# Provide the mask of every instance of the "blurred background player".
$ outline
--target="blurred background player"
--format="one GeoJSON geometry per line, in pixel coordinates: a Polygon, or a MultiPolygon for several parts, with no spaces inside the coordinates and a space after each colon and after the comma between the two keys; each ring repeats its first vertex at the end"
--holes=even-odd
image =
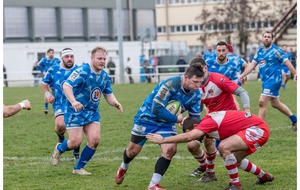
{"type": "MultiPolygon", "coordinates": [[[[65,138],[64,135],[66,128],[64,120],[64,116],[65,106],[67,100],[63,92],[62,86],[65,81],[69,76],[78,66],[74,64],[74,51],[70,48],[66,48],[61,51],[61,60],[62,62],[58,65],[54,65],[50,67],[45,75],[42,80],[41,85],[43,91],[45,95],[47,102],[52,103],[53,107],[55,122],[55,131],[58,137],[58,142],[61,143],[63,142],[65,138]]],[[[79,161],[79,152],[80,146],[73,151],[75,161],[79,161]]]]}
{"type": "MultiPolygon", "coordinates": [[[[284,89],[286,89],[286,85],[288,81],[291,77],[291,73],[288,67],[284,64],[282,66],[282,82],[281,87],[284,89]]],[[[290,52],[287,51],[287,47],[288,46],[284,45],[282,47],[283,52],[284,50],[285,56],[289,59],[287,60],[291,61],[291,56],[290,52]]]]}
{"type": "MultiPolygon", "coordinates": [[[[49,68],[54,65],[59,65],[60,63],[60,59],[55,57],[54,58],[54,53],[55,55],[54,49],[51,48],[47,50],[47,57],[42,58],[39,62],[38,64],[38,68],[44,76],[49,68]]],[[[48,103],[45,98],[44,101],[44,108],[45,106],[44,113],[47,114],[48,114],[48,103]]]]}
{"type": "Polygon", "coordinates": [[[259,116],[264,120],[267,112],[267,105],[270,100],[272,106],[288,117],[292,123],[292,131],[297,131],[297,118],[286,105],[281,102],[279,98],[279,90],[281,86],[282,82],[282,62],[286,65],[294,76],[294,79],[296,82],[297,78],[296,70],[286,56],[282,49],[281,49],[273,43],[273,34],[269,31],[265,31],[262,35],[262,39],[263,45],[257,51],[252,61],[240,76],[240,82],[245,77],[259,64],[260,76],[262,83],[262,91],[259,100],[259,116]]]}
{"type": "Polygon", "coordinates": [[[204,60],[210,59],[214,59],[216,56],[216,51],[214,50],[213,49],[211,44],[210,43],[207,47],[207,49],[208,50],[204,51],[203,56],[204,60]]]}
{"type": "MultiPolygon", "coordinates": [[[[186,72],[182,75],[168,78],[159,83],[144,101],[134,118],[134,123],[132,127],[131,138],[130,142],[123,154],[123,160],[116,174],[115,179],[116,184],[121,184],[129,167],[130,162],[140,153],[146,141],[146,135],[150,133],[155,133],[163,135],[164,137],[176,135],[177,133],[175,123],[180,123],[183,118],[182,114],[177,116],[169,112],[165,107],[170,100],[176,100],[180,102],[183,109],[182,112],[187,111],[189,116],[200,119],[200,107],[201,95],[199,89],[199,87],[203,79],[203,72],[201,68],[195,66],[193,67],[189,67],[186,72]]],[[[164,174],[167,170],[173,157],[176,152],[177,146],[175,143],[160,145],[162,154],[161,155],[156,162],[153,175],[147,190],[166,190],[161,186],[159,184],[164,174]]]]}
{"type": "Polygon", "coordinates": [[[74,70],[63,85],[63,90],[68,100],[66,104],[66,108],[64,112],[64,119],[69,138],[69,139],[57,144],[54,149],[52,157],[52,164],[56,167],[59,163],[61,154],[65,152],[78,148],[82,142],[83,134],[85,134],[87,139],[87,144],[82,151],[79,160],[71,173],[78,175],[93,175],[84,169],[85,166],[93,156],[100,142],[100,116],[99,107],[101,95],[103,93],[104,98],[108,104],[116,108],[121,112],[123,112],[123,108],[114,95],[111,86],[111,81],[109,75],[104,70],[106,62],[107,50],[101,47],[95,47],[91,52],[90,64],[84,64],[80,67],[74,70]]]}
{"type": "Polygon", "coordinates": [[[109,57],[109,59],[107,63],[107,69],[109,70],[109,74],[111,79],[111,83],[114,84],[115,82],[115,74],[116,66],[113,60],[112,61],[112,57],[109,57]]]}

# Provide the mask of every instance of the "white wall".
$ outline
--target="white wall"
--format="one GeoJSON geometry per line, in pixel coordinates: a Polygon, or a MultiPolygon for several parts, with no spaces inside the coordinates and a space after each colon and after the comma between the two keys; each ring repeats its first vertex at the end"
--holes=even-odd
{"type": "MultiPolygon", "coordinates": [[[[74,49],[75,59],[75,64],[80,65],[84,62],[90,62],[90,53],[93,48],[97,46],[102,46],[108,50],[108,57],[111,56],[116,64],[116,83],[120,83],[120,78],[118,77],[120,73],[120,66],[119,58],[117,54],[118,48],[118,42],[74,42],[52,43],[48,43],[4,43],[3,46],[3,63],[6,68],[7,74],[7,78],[9,81],[9,86],[33,86],[33,77],[31,73],[32,71],[33,64],[37,59],[37,54],[39,53],[46,52],[48,48],[53,48],[56,52],[55,56],[59,58],[59,54],[61,50],[68,47],[74,49]]],[[[135,42],[124,42],[123,45],[123,63],[125,68],[127,57],[130,57],[134,65],[133,71],[134,79],[137,82],[141,81],[138,75],[140,73],[139,64],[139,57],[141,53],[141,42],[137,41],[135,42]]],[[[155,49],[162,55],[165,50],[168,50],[167,52],[173,52],[169,49],[174,48],[174,51],[187,52],[187,47],[185,42],[152,42],[151,45],[148,43],[144,44],[144,51],[148,60],[149,56],[147,53],[150,48],[155,49]]],[[[128,78],[125,73],[125,82],[128,83],[128,78]]]]}

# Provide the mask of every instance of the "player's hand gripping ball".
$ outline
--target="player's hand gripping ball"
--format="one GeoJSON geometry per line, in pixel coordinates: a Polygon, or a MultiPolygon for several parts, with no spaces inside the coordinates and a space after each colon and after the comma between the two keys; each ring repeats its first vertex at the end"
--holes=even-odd
{"type": "Polygon", "coordinates": [[[166,109],[171,113],[175,115],[177,115],[181,114],[181,106],[180,102],[175,100],[172,100],[166,105],[166,109]]]}

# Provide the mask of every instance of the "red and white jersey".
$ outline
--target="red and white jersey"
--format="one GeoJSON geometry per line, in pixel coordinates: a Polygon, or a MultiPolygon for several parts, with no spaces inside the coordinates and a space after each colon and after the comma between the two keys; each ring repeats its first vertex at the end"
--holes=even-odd
{"type": "Polygon", "coordinates": [[[239,132],[252,127],[258,126],[259,127],[255,128],[255,133],[260,135],[256,136],[259,138],[259,136],[264,134],[264,131],[268,132],[269,130],[267,124],[259,117],[248,112],[234,110],[230,111],[224,111],[214,112],[210,113],[203,118],[200,123],[196,128],[206,133],[208,136],[216,138],[221,140],[238,133],[239,132]]]}
{"type": "Polygon", "coordinates": [[[207,81],[204,85],[200,87],[201,95],[202,93],[202,98],[201,102],[206,106],[209,111],[209,113],[212,112],[226,110],[237,110],[237,108],[234,102],[232,95],[235,90],[239,87],[236,83],[232,81],[222,74],[209,72],[209,77],[207,81]]]}

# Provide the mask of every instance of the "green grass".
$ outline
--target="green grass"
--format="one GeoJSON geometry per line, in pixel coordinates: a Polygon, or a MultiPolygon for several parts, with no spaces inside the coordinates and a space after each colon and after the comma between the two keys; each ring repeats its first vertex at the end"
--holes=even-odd
{"type": "MultiPolygon", "coordinates": [[[[90,190],[94,189],[107,190],[115,189],[122,190],[135,190],[146,189],[150,181],[156,160],[160,154],[159,146],[147,141],[142,151],[131,164],[130,168],[122,185],[118,186],[114,184],[114,176],[122,160],[123,149],[128,146],[133,117],[144,99],[156,84],[135,84],[133,85],[113,85],[114,93],[124,108],[124,113],[119,113],[115,108],[111,107],[102,99],[100,107],[101,113],[101,142],[95,155],[85,168],[94,174],[90,176],[78,176],[72,174],[72,168],[76,165],[72,159],[72,153],[68,152],[62,155],[62,161],[58,167],[52,166],[50,158],[57,140],[54,130],[54,121],[52,111],[47,116],[43,112],[43,98],[41,88],[36,87],[4,88],[3,92],[5,105],[12,104],[26,98],[32,102],[32,111],[25,110],[10,118],[4,119],[3,133],[4,137],[3,144],[3,170],[4,190],[11,190],[46,190],[79,189],[90,190]]],[[[255,185],[256,176],[240,171],[239,177],[244,189],[260,190],[271,189],[296,189],[297,170],[296,145],[296,133],[290,132],[290,120],[278,111],[269,106],[266,120],[270,127],[271,133],[269,141],[258,151],[247,158],[252,162],[275,176],[275,180],[271,183],[261,186],[255,185]]],[[[217,157],[215,170],[218,178],[217,182],[204,184],[195,183],[196,179],[187,175],[198,165],[186,149],[186,144],[178,144],[178,151],[163,179],[160,184],[168,189],[177,190],[222,189],[228,184],[229,178],[220,156],[217,157]]],[[[286,90],[281,90],[281,99],[296,115],[296,85],[290,81],[286,90]]],[[[258,114],[258,100],[261,89],[260,82],[253,81],[246,83],[245,88],[248,92],[251,100],[252,113],[258,114]]]]}

